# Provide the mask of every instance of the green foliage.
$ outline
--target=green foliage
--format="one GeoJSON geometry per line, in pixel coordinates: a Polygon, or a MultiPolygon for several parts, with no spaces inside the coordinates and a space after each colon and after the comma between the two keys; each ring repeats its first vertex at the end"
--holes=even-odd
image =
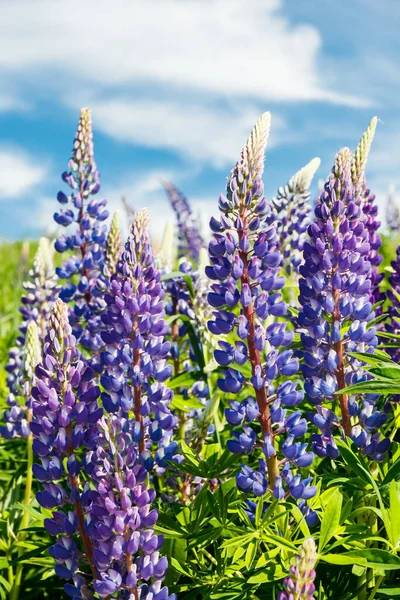
{"type": "MultiPolygon", "coordinates": [[[[257,499],[254,522],[249,519],[245,496],[236,488],[235,477],[243,463],[251,464],[253,459],[229,453],[225,448],[231,429],[225,426],[223,411],[226,403],[220,393],[213,392],[203,426],[214,425],[213,434],[195,448],[186,440],[181,443],[182,463],[178,466],[171,464],[169,473],[153,481],[158,493],[159,518],[156,529],[164,538],[163,552],[168,558],[170,566],[166,582],[171,592],[177,592],[179,600],[276,600],[299,548],[310,535],[314,538],[318,549],[315,598],[319,600],[381,600],[400,597],[400,449],[397,432],[400,427],[400,406],[394,404],[384,431],[393,439],[392,448],[381,465],[364,458],[349,441],[336,440],[341,453],[337,460],[319,459],[314,462],[314,474],[319,493],[310,502],[319,517],[319,523],[311,529],[293,500],[272,501],[269,493],[257,499]],[[167,479],[175,477],[181,486],[187,485],[190,493],[171,493],[167,479]]],[[[0,600],[11,598],[13,584],[19,565],[23,566],[19,599],[64,598],[63,584],[54,574],[54,563],[46,551],[52,542],[42,523],[49,513],[38,506],[32,493],[30,506],[24,503],[26,460],[26,442],[22,440],[0,441],[0,600]],[[24,514],[29,518],[28,526],[22,530],[24,514]]],[[[1,401],[5,396],[5,366],[8,351],[17,333],[19,321],[18,311],[23,281],[26,277],[36,246],[19,244],[1,246],[0,275],[3,287],[0,296],[0,379],[1,401]]],[[[380,332],[380,348],[373,354],[353,354],[364,363],[370,379],[346,389],[345,393],[379,393],[382,402],[400,392],[400,367],[387,353],[388,347],[400,346],[400,336],[380,332]]],[[[215,390],[219,367],[207,371],[207,362],[190,321],[182,317],[200,370],[180,372],[167,383],[176,393],[171,407],[186,415],[202,406],[199,400],[181,391],[191,387],[196,380],[206,377],[211,389],[215,390]]],[[[383,270],[387,269],[394,250],[387,250],[392,241],[385,240],[383,270]]],[[[192,298],[194,293],[191,278],[184,276],[192,298]]],[[[173,272],[164,278],[177,276],[173,272]]],[[[297,308],[290,310],[295,317],[297,308]]]]}

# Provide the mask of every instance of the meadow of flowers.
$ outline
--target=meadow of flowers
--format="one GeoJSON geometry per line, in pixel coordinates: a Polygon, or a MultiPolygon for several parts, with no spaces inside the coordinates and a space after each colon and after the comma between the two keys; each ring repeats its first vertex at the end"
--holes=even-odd
{"type": "Polygon", "coordinates": [[[381,233],[376,198],[367,185],[365,170],[377,123],[373,117],[354,152],[345,147],[332,156],[332,171],[316,199],[309,191],[320,161],[313,158],[269,199],[264,196],[263,171],[271,118],[267,112],[258,119],[227,180],[226,190],[216,200],[209,231],[202,231],[185,196],[170,181],[161,183],[176,215],[176,224],[166,223],[162,243],[151,243],[148,210],[109,215],[95,161],[90,110],[82,109],[61,191],[56,195],[54,219],[63,232],[55,239],[41,238],[38,243],[3,244],[1,248],[0,353],[1,358],[0,533],[0,597],[11,600],[41,598],[152,600],[325,600],[380,600],[400,598],[400,364],[400,245],[400,216],[393,203],[388,206],[386,235],[381,233]],[[122,241],[119,221],[129,221],[129,236],[122,241]]]}

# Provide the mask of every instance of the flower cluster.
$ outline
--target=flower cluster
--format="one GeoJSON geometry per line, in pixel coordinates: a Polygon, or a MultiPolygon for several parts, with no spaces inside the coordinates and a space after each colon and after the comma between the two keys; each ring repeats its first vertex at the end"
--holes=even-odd
{"type": "Polygon", "coordinates": [[[82,360],[69,324],[67,306],[59,299],[54,306],[44,349],[44,361],[36,368],[37,384],[32,391],[34,450],[42,463],[33,466],[35,476],[44,486],[37,494],[39,505],[54,511],[52,517],[44,521],[49,534],[57,536],[56,542],[49,550],[56,563],[55,571],[61,578],[74,581],[65,585],[66,593],[75,598],[91,598],[95,592],[103,599],[118,592],[118,598],[130,597],[140,599],[168,598],[168,590],[161,591],[161,582],[166,573],[167,561],[158,554],[163,538],[155,535],[152,527],[157,519],[157,512],[150,508],[156,494],[145,487],[147,472],[139,463],[134,441],[137,435],[134,423],[114,415],[105,418],[99,403],[100,390],[93,380],[94,373],[82,360]],[[85,552],[80,550],[75,540],[79,534],[85,552]],[[92,485],[83,482],[89,475],[92,485]],[[83,575],[87,566],[91,575],[83,575]]]}
{"type": "Polygon", "coordinates": [[[21,363],[19,379],[18,378],[19,388],[18,392],[8,394],[6,401],[8,408],[4,411],[3,418],[6,424],[0,427],[0,433],[4,439],[9,439],[19,437],[28,438],[30,431],[30,423],[32,415],[31,406],[31,389],[35,380],[34,372],[36,365],[42,360],[42,346],[39,337],[39,329],[34,321],[29,321],[25,334],[25,343],[21,355],[21,363]]]}
{"type": "Polygon", "coordinates": [[[135,420],[135,436],[141,460],[149,470],[153,467],[153,458],[149,450],[153,442],[159,445],[154,460],[162,468],[165,458],[171,459],[177,445],[169,443],[176,420],[168,406],[174,393],[163,383],[170,377],[172,369],[167,360],[171,344],[164,339],[168,331],[163,302],[164,294],[160,273],[156,267],[148,232],[148,215],[145,209],[136,215],[131,227],[131,231],[115,273],[111,278],[109,291],[105,295],[106,310],[102,316],[104,327],[101,335],[107,349],[101,354],[105,372],[100,380],[105,390],[102,396],[103,405],[110,414],[116,413],[135,420]]]}
{"type": "Polygon", "coordinates": [[[303,543],[293,565],[290,568],[290,575],[284,579],[283,585],[285,589],[278,596],[278,600],[313,600],[315,589],[314,581],[316,574],[314,569],[317,558],[317,553],[315,543],[313,538],[307,538],[303,543]]]}
{"type": "Polygon", "coordinates": [[[70,196],[61,191],[57,195],[58,202],[63,206],[72,206],[72,208],[63,208],[54,214],[55,221],[60,225],[67,227],[75,223],[76,229],[69,234],[63,234],[54,242],[57,252],[74,251],[57,271],[58,276],[66,281],[59,296],[66,302],[74,303],[70,316],[74,332],[82,346],[92,351],[99,351],[102,346],[100,334],[101,324],[100,315],[104,308],[104,302],[102,296],[102,288],[97,286],[98,278],[102,271],[104,262],[104,246],[106,239],[106,227],[104,223],[109,214],[106,208],[107,201],[96,197],[100,189],[99,176],[94,158],[90,109],[84,108],[81,113],[71,158],[68,165],[69,171],[63,173],[62,178],[72,191],[70,196]]]}
{"type": "Polygon", "coordinates": [[[9,359],[6,368],[7,374],[7,384],[11,392],[18,393],[20,387],[19,380],[21,373],[23,349],[25,343],[28,324],[33,321],[37,324],[39,338],[43,341],[52,304],[58,296],[57,278],[53,264],[53,253],[48,239],[42,237],[39,241],[38,248],[34,258],[33,265],[29,272],[29,278],[23,285],[25,292],[22,297],[20,312],[22,316],[22,322],[19,328],[19,335],[16,341],[16,346],[9,351],[9,359]]]}
{"type": "Polygon", "coordinates": [[[197,263],[199,256],[200,249],[204,246],[204,241],[199,230],[199,225],[193,215],[192,210],[187,199],[183,195],[176,187],[167,181],[163,181],[163,183],[172,207],[176,215],[178,231],[178,258],[186,257],[197,263]]]}
{"type": "Polygon", "coordinates": [[[263,193],[262,175],[264,162],[264,154],[270,128],[270,116],[267,112],[257,122],[228,181],[227,196],[221,195],[219,201],[221,216],[219,220],[212,218],[210,224],[214,234],[209,246],[210,265],[206,270],[207,275],[213,282],[208,298],[210,305],[216,309],[208,325],[214,335],[229,335],[229,341],[221,341],[213,356],[224,369],[217,383],[221,391],[237,396],[226,411],[227,422],[236,427],[246,422],[241,429],[233,432],[234,439],[227,443],[233,453],[248,455],[259,447],[265,457],[259,461],[259,472],[245,465],[237,478],[239,488],[257,495],[265,494],[268,486],[278,500],[285,495],[284,485],[296,499],[308,500],[316,491],[309,478],[303,479],[300,474],[293,475],[292,468],[307,467],[312,463],[313,455],[300,440],[305,434],[307,426],[299,411],[289,411],[303,400],[303,394],[296,381],[289,379],[298,372],[299,364],[289,347],[293,339],[293,331],[287,330],[287,323],[275,319],[286,315],[287,310],[280,291],[285,284],[285,278],[279,275],[282,260],[275,226],[262,227],[262,221],[268,209],[263,193]],[[258,422],[261,428],[261,440],[249,423],[258,422]],[[283,468],[279,471],[278,450],[282,455],[283,468]],[[283,444],[277,449],[277,441],[283,439],[283,444]],[[249,386],[253,389],[254,395],[248,395],[249,386]]]}
{"type": "Polygon", "coordinates": [[[320,158],[314,158],[291,178],[286,186],[279,188],[276,197],[272,199],[271,210],[267,215],[266,220],[267,224],[274,224],[276,228],[278,237],[280,250],[282,254],[285,268],[288,275],[299,272],[299,267],[302,261],[302,253],[308,225],[310,220],[309,214],[312,209],[309,203],[311,182],[320,164],[320,158]]]}
{"type": "Polygon", "coordinates": [[[380,440],[379,428],[388,417],[377,406],[378,397],[366,394],[359,403],[357,397],[339,394],[340,410],[337,410],[335,392],[367,378],[361,367],[362,363],[350,355],[351,352],[372,352],[377,343],[374,327],[368,327],[374,316],[370,299],[372,265],[369,260],[370,245],[366,219],[361,206],[361,198],[353,184],[351,173],[352,155],[346,147],[337,154],[334,167],[315,208],[315,219],[308,229],[309,240],[304,247],[304,264],[300,268],[301,275],[299,300],[302,307],[298,319],[302,332],[303,357],[304,361],[302,366],[307,397],[317,408],[317,413],[310,413],[310,419],[322,434],[313,434],[313,449],[320,456],[336,457],[338,452],[332,436],[333,427],[338,427],[370,456],[377,460],[382,459],[390,444],[389,439],[380,440]]]}

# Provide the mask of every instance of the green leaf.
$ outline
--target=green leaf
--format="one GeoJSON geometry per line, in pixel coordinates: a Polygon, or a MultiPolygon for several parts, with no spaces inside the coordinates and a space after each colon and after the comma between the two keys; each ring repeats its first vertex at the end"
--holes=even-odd
{"type": "Polygon", "coordinates": [[[318,559],[329,564],[340,565],[352,565],[356,564],[364,566],[367,566],[367,562],[365,558],[359,557],[348,556],[347,553],[337,554],[327,553],[329,554],[320,555],[318,559]]]}
{"type": "Polygon", "coordinates": [[[201,377],[201,373],[197,371],[188,372],[182,373],[172,378],[168,382],[168,386],[170,389],[174,389],[182,387],[189,387],[196,381],[201,377]]]}
{"type": "Polygon", "coordinates": [[[189,577],[189,578],[193,578],[193,573],[187,570],[180,564],[178,560],[173,557],[170,557],[169,560],[170,563],[173,568],[180,573],[189,577]]]}
{"type": "Polygon", "coordinates": [[[397,549],[400,541],[400,491],[396,483],[393,479],[390,484],[389,497],[390,501],[389,516],[389,520],[391,527],[391,531],[386,533],[390,534],[390,539],[394,549],[397,549]]]}
{"type": "Polygon", "coordinates": [[[386,363],[382,363],[378,366],[369,368],[369,371],[377,377],[379,377],[396,380],[400,380],[400,366],[394,364],[386,363]]]}
{"type": "Polygon", "coordinates": [[[347,394],[359,394],[372,393],[376,394],[378,393],[388,395],[396,394],[400,394],[400,380],[398,384],[391,382],[387,380],[382,380],[374,379],[376,380],[365,381],[355,384],[343,389],[336,391],[334,395],[347,394]]]}
{"type": "Polygon", "coordinates": [[[263,569],[260,573],[258,573],[250,578],[246,581],[250,584],[258,584],[276,581],[285,577],[286,573],[279,564],[278,566],[267,569],[263,569]]]}
{"type": "Polygon", "coordinates": [[[9,582],[2,576],[0,574],[0,583],[5,589],[8,593],[11,590],[11,586],[9,582]]]}
{"type": "Polygon", "coordinates": [[[247,569],[251,569],[253,563],[256,556],[257,550],[257,546],[258,546],[255,540],[252,540],[249,544],[246,551],[245,562],[247,569]]]}
{"type": "Polygon", "coordinates": [[[378,592],[379,592],[380,595],[386,596],[390,598],[397,597],[395,596],[400,596],[400,587],[396,588],[380,588],[378,592]]]}
{"type": "Polygon", "coordinates": [[[263,541],[272,543],[283,548],[292,550],[293,551],[297,552],[297,548],[293,543],[286,539],[269,533],[262,533],[262,537],[263,541]]]}
{"type": "Polygon", "coordinates": [[[327,505],[323,514],[321,523],[319,545],[318,550],[320,554],[333,536],[334,536],[337,531],[339,526],[343,497],[339,489],[338,488],[336,493],[332,496],[327,505]]]}
{"type": "Polygon", "coordinates": [[[204,409],[204,405],[200,402],[194,397],[185,397],[179,394],[175,394],[170,404],[170,407],[176,410],[184,412],[189,412],[194,409],[204,409]]]}
{"type": "Polygon", "coordinates": [[[396,480],[400,479],[400,458],[395,462],[393,463],[389,469],[386,474],[382,482],[382,485],[386,485],[392,481],[392,480],[396,480]]]}
{"type": "Polygon", "coordinates": [[[352,557],[356,560],[363,559],[366,561],[368,567],[383,570],[395,570],[400,569],[400,557],[398,557],[385,550],[373,548],[363,548],[348,552],[343,555],[346,556],[352,557]]]}
{"type": "Polygon", "coordinates": [[[31,506],[29,505],[18,502],[15,506],[16,506],[27,512],[37,520],[44,521],[44,515],[40,512],[31,506]]]}
{"type": "Polygon", "coordinates": [[[349,352],[348,355],[357,359],[358,360],[362,361],[367,364],[374,365],[378,365],[382,363],[387,363],[398,364],[393,361],[391,361],[390,356],[386,353],[382,351],[375,350],[373,354],[369,353],[359,352],[349,352]]]}

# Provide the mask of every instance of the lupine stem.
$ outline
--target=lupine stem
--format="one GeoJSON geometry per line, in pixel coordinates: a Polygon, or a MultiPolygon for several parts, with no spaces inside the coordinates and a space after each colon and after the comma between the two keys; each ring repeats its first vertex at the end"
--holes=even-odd
{"type": "MultiPolygon", "coordinates": [[[[84,515],[81,503],[78,501],[73,503],[75,512],[77,519],[79,532],[84,548],[86,556],[94,578],[97,579],[97,571],[93,561],[93,548],[92,543],[85,529],[84,515]]],[[[67,451],[68,458],[73,455],[74,451],[72,443],[72,426],[68,425],[66,429],[67,437],[69,440],[67,451]]],[[[75,489],[79,497],[79,481],[77,476],[69,475],[68,478],[71,489],[75,489]]]]}
{"type": "MultiPolygon", "coordinates": [[[[141,386],[134,386],[134,406],[135,418],[140,424],[141,434],[141,438],[139,442],[139,452],[141,453],[145,451],[145,436],[143,420],[141,413],[141,386]]],[[[135,349],[134,354],[134,365],[140,366],[140,351],[135,349]]]]}
{"type": "MultiPolygon", "coordinates": [[[[338,361],[338,365],[336,371],[336,377],[339,391],[346,387],[344,366],[343,347],[343,341],[340,340],[334,344],[334,349],[337,355],[338,361]]],[[[342,418],[342,424],[344,432],[347,437],[350,437],[352,429],[351,419],[350,417],[348,405],[348,395],[346,394],[339,395],[342,418]]],[[[333,293],[334,304],[335,304],[334,308],[333,319],[339,321],[340,319],[340,311],[339,306],[340,290],[334,290],[333,293]]]]}
{"type": "MultiPolygon", "coordinates": [[[[252,373],[255,373],[256,365],[262,368],[260,356],[259,352],[256,347],[254,341],[255,332],[254,313],[253,302],[249,305],[243,307],[243,313],[248,322],[248,334],[247,338],[250,360],[252,367],[252,373]]],[[[274,444],[274,439],[272,435],[270,414],[267,399],[266,389],[264,385],[261,389],[255,389],[256,400],[259,408],[259,420],[263,436],[267,435],[271,435],[272,444],[274,444]]],[[[268,475],[269,484],[272,490],[274,487],[275,479],[279,473],[276,454],[267,459],[268,475]]],[[[241,285],[250,284],[248,269],[248,260],[247,253],[239,249],[239,255],[243,263],[243,274],[241,278],[241,285]]],[[[245,228],[246,218],[245,213],[240,215],[243,220],[245,228]]],[[[239,232],[239,242],[242,237],[242,232],[239,232]]]]}

